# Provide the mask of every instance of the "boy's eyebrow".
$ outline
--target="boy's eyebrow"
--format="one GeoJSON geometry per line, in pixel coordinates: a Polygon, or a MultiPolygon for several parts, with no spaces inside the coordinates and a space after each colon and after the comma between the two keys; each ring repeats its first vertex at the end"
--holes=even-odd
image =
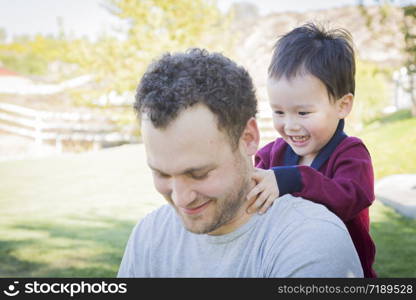
{"type": "MultiPolygon", "coordinates": [[[[309,109],[314,107],[314,105],[312,104],[303,104],[301,105],[297,105],[293,106],[293,108],[298,109],[309,109]]],[[[280,106],[278,105],[273,105],[272,103],[271,107],[274,108],[280,108],[280,106]]]]}
{"type": "Polygon", "coordinates": [[[311,104],[306,104],[302,105],[296,105],[295,108],[310,108],[315,107],[311,104]]]}
{"type": "MultiPolygon", "coordinates": [[[[193,172],[208,171],[214,169],[217,165],[213,163],[205,165],[203,165],[201,166],[188,168],[181,172],[176,173],[179,175],[184,174],[195,173],[193,172]]],[[[164,174],[166,173],[162,171],[148,163],[148,165],[150,168],[151,169],[162,174],[164,174]]]]}

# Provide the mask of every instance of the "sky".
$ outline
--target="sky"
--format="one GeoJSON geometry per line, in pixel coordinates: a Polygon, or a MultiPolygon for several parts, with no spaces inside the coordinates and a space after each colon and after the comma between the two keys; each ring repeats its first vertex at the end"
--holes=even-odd
{"type": "MultiPolygon", "coordinates": [[[[6,29],[7,40],[10,40],[13,36],[25,34],[32,35],[37,33],[58,35],[59,30],[58,19],[61,20],[65,33],[78,37],[85,36],[91,39],[96,38],[100,33],[107,32],[111,32],[115,26],[121,26],[118,20],[113,16],[103,7],[104,0],[0,0],[0,28],[6,29]]],[[[271,12],[315,10],[348,5],[356,5],[359,0],[298,0],[294,1],[280,0],[217,0],[220,8],[224,11],[228,9],[231,4],[235,2],[251,2],[258,6],[260,14],[267,14],[271,12]]]]}

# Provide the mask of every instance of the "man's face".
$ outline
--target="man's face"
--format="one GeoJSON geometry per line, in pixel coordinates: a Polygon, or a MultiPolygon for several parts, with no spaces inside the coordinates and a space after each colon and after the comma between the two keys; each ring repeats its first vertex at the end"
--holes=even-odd
{"type": "Polygon", "coordinates": [[[176,210],[188,230],[195,233],[223,234],[232,231],[246,216],[246,197],[249,187],[249,176],[251,161],[243,155],[239,148],[233,152],[228,136],[218,129],[216,117],[206,106],[198,104],[184,111],[164,129],[155,128],[149,120],[142,118],[142,132],[149,166],[153,172],[154,183],[156,188],[176,210]]]}

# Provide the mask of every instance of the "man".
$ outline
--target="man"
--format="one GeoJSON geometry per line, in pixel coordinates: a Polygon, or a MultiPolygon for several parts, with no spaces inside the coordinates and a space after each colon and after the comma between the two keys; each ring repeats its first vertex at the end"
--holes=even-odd
{"type": "Polygon", "coordinates": [[[137,91],[135,108],[141,117],[141,128],[149,166],[152,170],[156,189],[164,196],[169,204],[160,208],[144,218],[134,229],[131,235],[118,273],[118,277],[362,277],[360,262],[347,230],[342,222],[322,205],[288,195],[282,197],[263,215],[252,215],[247,213],[247,194],[255,184],[251,179],[253,168],[252,158],[258,148],[259,134],[255,118],[257,102],[251,78],[245,70],[220,54],[211,54],[203,50],[193,49],[185,53],[166,55],[151,65],[143,77],[137,91]]]}

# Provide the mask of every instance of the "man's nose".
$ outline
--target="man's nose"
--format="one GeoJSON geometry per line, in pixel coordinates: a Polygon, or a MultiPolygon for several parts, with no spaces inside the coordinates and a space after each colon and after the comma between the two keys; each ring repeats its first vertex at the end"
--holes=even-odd
{"type": "Polygon", "coordinates": [[[186,207],[195,200],[196,193],[192,190],[192,186],[184,180],[180,179],[173,179],[172,182],[172,192],[171,196],[172,200],[176,206],[181,207],[186,207]]]}

